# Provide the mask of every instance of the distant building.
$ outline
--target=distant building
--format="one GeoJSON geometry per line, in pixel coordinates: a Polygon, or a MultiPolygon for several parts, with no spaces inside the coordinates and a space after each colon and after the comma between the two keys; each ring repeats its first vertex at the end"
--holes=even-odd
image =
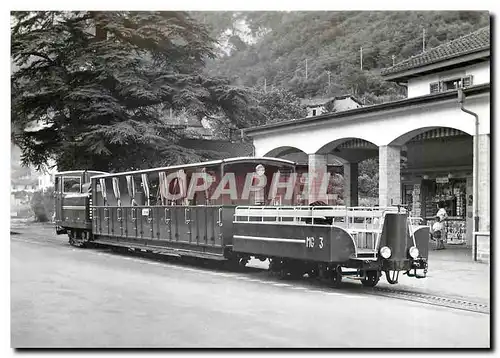
{"type": "Polygon", "coordinates": [[[36,178],[20,178],[15,180],[11,180],[11,192],[18,192],[22,191],[31,193],[36,191],[38,186],[38,182],[36,178]]]}
{"type": "Polygon", "coordinates": [[[332,112],[338,112],[356,108],[362,107],[362,103],[353,96],[351,95],[343,95],[345,96],[340,96],[324,98],[306,99],[301,99],[301,105],[307,108],[307,117],[311,117],[320,115],[325,113],[332,112]]]}

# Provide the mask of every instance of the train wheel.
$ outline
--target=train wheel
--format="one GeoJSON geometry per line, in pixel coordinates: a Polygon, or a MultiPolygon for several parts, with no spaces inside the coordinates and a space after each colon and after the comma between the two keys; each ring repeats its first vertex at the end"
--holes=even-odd
{"type": "Polygon", "coordinates": [[[363,280],[361,280],[362,285],[365,287],[374,287],[379,282],[380,276],[380,272],[375,270],[370,270],[372,271],[367,271],[365,272],[365,276],[363,280]]]}
{"type": "Polygon", "coordinates": [[[339,266],[337,266],[330,271],[330,278],[332,287],[336,288],[340,287],[342,279],[342,274],[341,267],[339,266]]]}
{"type": "Polygon", "coordinates": [[[74,238],[75,233],[73,232],[75,231],[69,230],[68,232],[69,244],[72,246],[76,246],[74,238]]]}
{"type": "Polygon", "coordinates": [[[290,278],[294,280],[298,280],[303,278],[304,272],[301,270],[292,269],[290,272],[290,278]]]}
{"type": "Polygon", "coordinates": [[[316,269],[311,269],[311,270],[307,272],[309,278],[318,279],[319,277],[319,271],[316,267],[316,269]]]}
{"type": "Polygon", "coordinates": [[[278,274],[279,279],[284,280],[288,278],[288,271],[286,269],[282,268],[279,272],[279,276],[278,274]]]}
{"type": "Polygon", "coordinates": [[[282,261],[280,259],[274,258],[270,258],[269,263],[269,269],[268,269],[271,276],[275,276],[279,274],[280,271],[283,267],[282,261]]]}
{"type": "Polygon", "coordinates": [[[249,259],[247,258],[241,258],[238,263],[238,264],[240,268],[244,268],[248,263],[249,259]]]}

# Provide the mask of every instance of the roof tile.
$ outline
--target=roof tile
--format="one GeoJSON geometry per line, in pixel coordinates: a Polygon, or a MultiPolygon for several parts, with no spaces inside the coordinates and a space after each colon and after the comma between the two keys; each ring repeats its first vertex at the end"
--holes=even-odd
{"type": "Polygon", "coordinates": [[[423,53],[412,57],[382,71],[382,76],[393,74],[411,69],[422,67],[431,64],[469,53],[485,50],[490,48],[490,27],[488,26],[467,35],[440,45],[423,53]]]}

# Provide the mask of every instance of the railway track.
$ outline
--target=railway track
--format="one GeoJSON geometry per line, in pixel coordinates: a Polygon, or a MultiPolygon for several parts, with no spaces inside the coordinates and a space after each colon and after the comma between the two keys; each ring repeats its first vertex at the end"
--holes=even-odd
{"type": "MultiPolygon", "coordinates": [[[[305,279],[287,280],[287,282],[313,290],[321,290],[330,291],[334,290],[339,292],[354,293],[361,295],[366,295],[384,297],[409,301],[452,309],[472,312],[482,314],[490,315],[490,308],[488,304],[470,301],[466,299],[454,297],[449,297],[426,293],[381,287],[369,288],[360,287],[359,285],[350,284],[348,279],[339,289],[332,289],[327,283],[316,280],[305,279]]],[[[12,239],[16,240],[48,245],[71,247],[66,241],[52,235],[41,235],[42,240],[26,239],[22,238],[23,234],[27,234],[26,230],[19,228],[12,228],[12,239]]],[[[124,250],[117,251],[100,247],[95,247],[100,252],[104,252],[114,255],[119,255],[130,254],[148,260],[163,261],[166,263],[176,265],[186,265],[180,260],[174,260],[157,257],[137,251],[131,252],[124,250]]],[[[234,272],[235,275],[244,275],[251,278],[258,274],[263,283],[272,283],[276,281],[282,281],[275,277],[260,275],[268,270],[251,267],[247,267],[239,272],[234,272]]],[[[202,270],[229,271],[219,265],[197,264],[193,262],[188,262],[193,266],[202,270]]]]}
{"type": "Polygon", "coordinates": [[[463,299],[435,295],[417,292],[399,290],[376,287],[365,293],[377,296],[381,296],[410,301],[431,305],[472,312],[490,315],[490,309],[489,305],[481,303],[473,302],[463,299]]]}

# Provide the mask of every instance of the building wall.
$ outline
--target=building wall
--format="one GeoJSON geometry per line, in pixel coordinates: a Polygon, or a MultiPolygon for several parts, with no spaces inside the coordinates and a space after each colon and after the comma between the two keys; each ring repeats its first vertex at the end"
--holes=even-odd
{"type": "Polygon", "coordinates": [[[38,178],[38,190],[45,190],[53,186],[54,184],[54,179],[52,174],[47,173],[45,174],[41,174],[38,178]]]}
{"type": "MultiPolygon", "coordinates": [[[[363,139],[378,146],[389,145],[402,145],[417,134],[418,130],[424,131],[439,127],[446,127],[458,129],[470,135],[474,135],[474,117],[461,111],[456,101],[451,99],[445,102],[432,103],[425,106],[407,107],[395,109],[389,112],[377,113],[362,113],[358,115],[354,115],[347,120],[324,121],[320,123],[313,123],[296,124],[291,127],[283,127],[264,134],[253,136],[256,156],[262,156],[276,148],[286,146],[295,147],[308,154],[315,153],[329,143],[346,138],[356,138],[363,139]]],[[[479,114],[480,123],[479,134],[490,134],[490,94],[483,94],[467,98],[465,107],[479,114]]]]}
{"type": "Polygon", "coordinates": [[[456,77],[465,77],[471,75],[473,76],[473,85],[477,85],[481,84],[490,83],[490,66],[489,62],[483,62],[471,65],[461,68],[448,71],[444,71],[415,78],[408,80],[408,98],[416,97],[430,94],[430,83],[436,82],[456,77]]]}
{"type": "Polygon", "coordinates": [[[326,112],[326,110],[324,106],[318,106],[314,107],[307,107],[307,117],[317,116],[322,114],[326,112]],[[316,110],[316,113],[314,114],[313,115],[313,110],[316,110]]]}
{"type": "Polygon", "coordinates": [[[362,107],[359,104],[348,97],[348,98],[336,100],[334,104],[335,111],[343,111],[347,110],[362,107]]]}
{"type": "Polygon", "coordinates": [[[490,232],[483,232],[478,234],[476,239],[477,241],[477,260],[485,263],[489,263],[490,261],[490,232]]]}

